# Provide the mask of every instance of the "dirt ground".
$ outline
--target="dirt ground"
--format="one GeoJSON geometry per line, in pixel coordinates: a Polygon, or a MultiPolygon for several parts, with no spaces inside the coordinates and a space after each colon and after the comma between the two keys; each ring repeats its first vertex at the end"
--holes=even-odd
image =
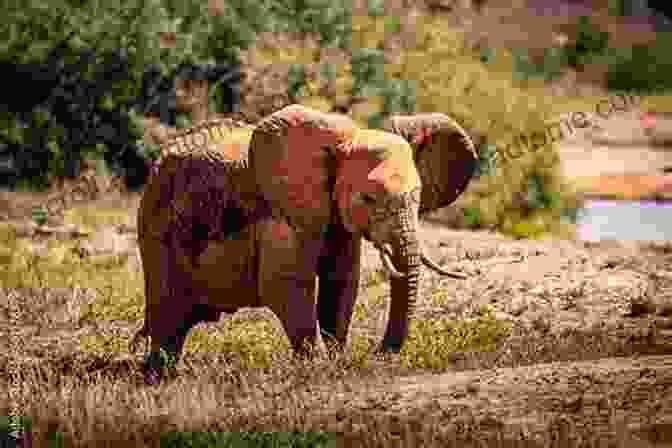
{"type": "MultiPolygon", "coordinates": [[[[513,333],[492,353],[454,353],[450,368],[429,372],[380,375],[377,379],[312,384],[300,408],[332,430],[339,430],[344,414],[361,417],[360,425],[366,427],[381,415],[412,421],[439,419],[444,430],[456,434],[468,432],[530,441],[555,432],[555,443],[519,443],[523,446],[575,446],[600,436],[620,447],[672,447],[672,242],[649,244],[616,242],[590,243],[557,240],[519,241],[493,233],[450,230],[438,224],[425,222],[421,233],[427,253],[445,267],[470,274],[467,280],[442,279],[429,271],[424,275],[416,321],[438,317],[461,320],[474,319],[485,306],[494,307],[496,316],[513,322],[513,333]],[[450,299],[438,302],[432,298],[438,289],[450,299]]],[[[638,131],[637,110],[627,116],[612,117],[601,124],[602,130],[590,130],[560,144],[563,174],[570,179],[586,179],[596,192],[623,190],[618,179],[605,187],[601,176],[653,175],[672,164],[672,152],[648,146],[645,140],[632,138],[638,131]],[[631,139],[628,144],[612,146],[613,139],[631,139]]],[[[62,324],[49,328],[29,327],[13,328],[0,320],[0,331],[19,333],[26,347],[32,347],[25,357],[39,357],[39,350],[49,353],[73,351],[68,341],[92,329],[62,324]]],[[[32,207],[43,203],[51,194],[0,192],[0,221],[12,220],[31,233],[27,218],[32,207]]],[[[496,38],[510,39],[510,46],[532,41],[529,30],[513,20],[517,15],[506,13],[491,26],[473,26],[496,38]]],[[[384,283],[384,303],[374,305],[374,318],[353,324],[352,333],[380,341],[387,319],[390,292],[384,283]]],[[[90,205],[126,207],[133,216],[138,204],[137,194],[124,199],[113,195],[90,205]]],[[[377,252],[365,242],[362,278],[381,268],[377,252]]],[[[633,188],[632,197],[651,192],[656,179],[650,179],[633,188]]],[[[563,22],[550,14],[546,19],[533,22],[546,30],[554,20],[560,32],[563,22]]],[[[395,357],[380,366],[381,373],[395,371],[395,357]]],[[[114,329],[130,337],[136,324],[114,329]]],[[[250,399],[249,407],[264,408],[260,398],[250,399]]],[[[540,50],[551,44],[551,36],[538,42],[540,50]]],[[[359,301],[367,300],[367,286],[362,284],[359,301]]],[[[641,31],[642,42],[650,39],[650,30],[641,31]]],[[[405,446],[431,446],[423,443],[407,442],[405,446]]],[[[135,229],[124,229],[133,241],[135,229]]],[[[131,269],[142,269],[136,258],[131,269]]],[[[492,2],[505,4],[502,9],[508,11],[510,2],[492,2]]],[[[504,446],[494,442],[479,446],[504,446]]],[[[625,40],[634,34],[619,33],[625,40]]]]}
{"type": "MultiPolygon", "coordinates": [[[[470,274],[467,280],[442,279],[428,272],[421,283],[421,298],[416,320],[439,316],[452,319],[474,319],[483,306],[493,306],[497,317],[513,321],[513,333],[496,351],[489,353],[455,353],[451,369],[430,373],[390,376],[381,381],[323,385],[325,395],[315,394],[320,385],[311,388],[313,399],[305,401],[303,408],[328,422],[339,421],[338,415],[395,415],[399,418],[426,415],[444,419],[452,430],[527,439],[556,430],[559,440],[587,440],[598,436],[616,441],[619,428],[629,433],[626,446],[672,447],[672,247],[669,243],[586,243],[556,240],[518,241],[493,233],[449,230],[433,223],[423,223],[422,236],[427,253],[445,267],[470,274]],[[437,289],[445,291],[450,300],[438,303],[431,298],[437,289]],[[324,396],[329,396],[330,410],[324,412],[324,396]]],[[[380,341],[387,320],[389,293],[385,284],[385,299],[377,318],[353,326],[352,332],[380,341]]],[[[364,243],[363,277],[381,266],[374,248],[364,243]]],[[[23,330],[26,339],[44,337],[53,332],[23,330]]],[[[128,198],[126,204],[133,215],[138,197],[128,198]]],[[[363,286],[359,300],[367,300],[367,289],[363,286]]]]}
{"type": "MultiPolygon", "coordinates": [[[[378,381],[327,384],[322,394],[314,394],[318,386],[311,386],[312,399],[306,399],[303,408],[328,422],[339,421],[339,415],[380,415],[422,420],[428,415],[450,422],[446,430],[498,437],[530,440],[554,433],[562,447],[599,437],[635,447],[672,447],[672,243],[581,242],[557,240],[517,241],[494,233],[450,230],[434,222],[423,223],[422,236],[427,253],[445,267],[469,274],[468,280],[447,280],[426,272],[421,285],[421,298],[416,320],[426,320],[438,317],[461,320],[476,318],[484,305],[494,307],[497,317],[513,322],[513,334],[493,353],[454,353],[451,369],[431,373],[388,375],[378,381]],[[431,298],[436,290],[445,291],[450,300],[438,303],[431,298]],[[325,397],[329,397],[329,409],[324,411],[325,397]]],[[[586,132],[560,145],[564,173],[569,177],[635,174],[658,170],[671,161],[667,152],[647,146],[600,147],[586,132]]],[[[0,193],[0,213],[2,220],[12,220],[25,229],[31,208],[54,194],[0,193]]],[[[352,333],[380,341],[387,321],[389,290],[384,283],[385,300],[375,318],[353,325],[352,333]]],[[[105,194],[90,206],[123,207],[134,217],[140,195],[105,194]]],[[[65,340],[86,329],[73,331],[22,328],[26,340],[47,341],[62,338],[61,349],[67,351],[65,340]]],[[[363,278],[380,267],[379,257],[371,245],[364,243],[363,278]]],[[[636,122],[635,114],[602,126],[602,134],[636,122]]],[[[367,301],[367,287],[362,285],[359,301],[367,301]]],[[[119,330],[132,334],[135,324],[119,330]]],[[[134,260],[132,269],[142,269],[138,260],[134,260]]],[[[133,237],[135,228],[124,230],[133,237]]]]}

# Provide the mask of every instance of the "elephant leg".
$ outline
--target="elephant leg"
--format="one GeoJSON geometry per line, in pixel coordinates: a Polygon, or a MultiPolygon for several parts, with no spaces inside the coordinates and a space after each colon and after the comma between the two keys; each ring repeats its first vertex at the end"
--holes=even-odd
{"type": "Polygon", "coordinates": [[[318,266],[319,283],[317,308],[319,324],[322,336],[327,337],[337,344],[338,348],[342,350],[346,342],[354,305],[357,297],[360,275],[361,238],[350,233],[342,225],[330,225],[327,233],[325,250],[319,259],[318,266]]]}
{"type": "Polygon", "coordinates": [[[194,325],[203,322],[216,322],[220,319],[222,312],[216,308],[205,304],[195,304],[192,308],[192,317],[194,320],[194,325]]]}
{"type": "Polygon", "coordinates": [[[159,340],[157,350],[152,349],[147,358],[146,365],[146,370],[150,377],[147,381],[154,382],[161,379],[162,372],[166,367],[166,359],[161,359],[160,350],[163,349],[168,355],[173,356],[175,363],[179,361],[186,338],[193,327],[202,322],[211,322],[219,320],[222,312],[212,307],[202,304],[194,304],[190,310],[186,312],[182,321],[177,323],[174,334],[166,336],[159,340]],[[157,378],[151,378],[152,376],[157,378]]]}
{"type": "Polygon", "coordinates": [[[260,226],[259,249],[259,290],[262,305],[267,306],[275,313],[282,323],[295,353],[302,356],[307,354],[317,341],[317,328],[316,283],[317,260],[322,248],[323,242],[319,237],[312,238],[301,235],[284,221],[273,220],[260,226]]]}
{"type": "Polygon", "coordinates": [[[157,242],[157,250],[153,253],[159,256],[149,258],[145,271],[151,273],[147,279],[146,316],[147,333],[151,338],[151,344],[150,353],[146,355],[144,366],[145,376],[145,381],[150,384],[154,384],[160,381],[169,360],[161,356],[161,349],[175,362],[179,361],[184,342],[191,328],[196,322],[193,310],[194,302],[190,283],[186,275],[182,273],[176,262],[177,254],[164,245],[157,242]]]}
{"type": "Polygon", "coordinates": [[[283,289],[287,291],[286,301],[280,306],[273,307],[274,311],[282,322],[293,350],[298,356],[303,357],[310,355],[310,351],[317,346],[317,314],[315,301],[316,285],[316,278],[313,274],[310,278],[290,277],[284,279],[285,286],[283,289]]]}

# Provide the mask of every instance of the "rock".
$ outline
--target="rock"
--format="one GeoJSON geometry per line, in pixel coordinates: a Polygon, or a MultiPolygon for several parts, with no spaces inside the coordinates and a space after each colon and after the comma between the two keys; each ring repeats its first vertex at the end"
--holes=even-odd
{"type": "Polygon", "coordinates": [[[112,255],[134,255],[136,251],[137,244],[136,244],[134,235],[120,234],[116,228],[111,226],[108,226],[103,228],[88,239],[80,242],[79,248],[81,256],[112,255]]]}

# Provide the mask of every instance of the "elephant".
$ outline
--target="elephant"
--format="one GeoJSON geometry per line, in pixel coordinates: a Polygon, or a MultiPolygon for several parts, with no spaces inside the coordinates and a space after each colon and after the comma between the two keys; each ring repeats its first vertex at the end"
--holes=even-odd
{"type": "Polygon", "coordinates": [[[281,321],[295,353],[304,354],[325,336],[341,348],[345,345],[359,283],[362,238],[370,241],[379,253],[384,269],[390,274],[392,310],[380,350],[395,353],[401,349],[416,302],[422,264],[446,276],[465,279],[465,275],[444,270],[424,254],[418,233],[419,215],[450,203],[465,189],[475,170],[478,157],[469,136],[445,114],[391,116],[384,130],[361,129],[346,115],[319,112],[294,103],[239,131],[232,149],[221,138],[219,144],[172,152],[150,178],[138,212],[139,247],[145,274],[146,302],[145,324],[130,344],[134,346],[139,336],[151,336],[151,349],[145,360],[145,379],[151,384],[161,379],[164,366],[159,354],[162,349],[178,359],[188,332],[197,323],[217,320],[222,312],[233,312],[241,307],[268,306],[281,321]]]}

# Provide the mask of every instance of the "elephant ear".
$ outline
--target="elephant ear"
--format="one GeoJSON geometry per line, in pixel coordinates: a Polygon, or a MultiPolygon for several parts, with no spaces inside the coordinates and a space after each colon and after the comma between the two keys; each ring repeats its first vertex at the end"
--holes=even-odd
{"type": "Polygon", "coordinates": [[[254,130],[250,144],[249,163],[259,191],[271,203],[274,213],[281,215],[289,220],[290,225],[318,231],[332,220],[332,194],[337,158],[340,151],[347,151],[356,127],[353,121],[344,115],[324,113],[294,104],[279,110],[259,122],[254,130]]]}
{"type": "Polygon", "coordinates": [[[475,172],[479,157],[471,138],[457,123],[445,114],[437,113],[411,115],[394,115],[389,117],[384,124],[384,130],[400,135],[410,143],[414,153],[414,158],[422,184],[421,203],[419,213],[421,215],[449,205],[464,191],[475,172]]]}

